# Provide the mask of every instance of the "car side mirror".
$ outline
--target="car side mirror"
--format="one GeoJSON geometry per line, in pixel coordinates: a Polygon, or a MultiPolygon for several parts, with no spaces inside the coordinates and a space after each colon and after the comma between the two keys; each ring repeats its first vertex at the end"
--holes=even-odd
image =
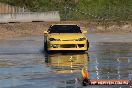
{"type": "Polygon", "coordinates": [[[44,34],[48,34],[48,32],[46,31],[44,31],[44,34]]]}
{"type": "Polygon", "coordinates": [[[88,32],[84,30],[86,30],[86,28],[85,27],[81,27],[82,33],[86,34],[88,32]]]}
{"type": "Polygon", "coordinates": [[[86,32],[88,31],[83,31],[84,34],[88,33],[86,32]]]}

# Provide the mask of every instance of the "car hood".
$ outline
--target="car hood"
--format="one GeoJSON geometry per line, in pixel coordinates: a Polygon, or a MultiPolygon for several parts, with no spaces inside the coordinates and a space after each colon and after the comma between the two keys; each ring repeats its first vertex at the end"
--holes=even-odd
{"type": "Polygon", "coordinates": [[[85,37],[85,35],[81,33],[51,33],[53,34],[49,34],[48,36],[49,38],[62,39],[60,40],[67,39],[76,39],[85,37]]]}

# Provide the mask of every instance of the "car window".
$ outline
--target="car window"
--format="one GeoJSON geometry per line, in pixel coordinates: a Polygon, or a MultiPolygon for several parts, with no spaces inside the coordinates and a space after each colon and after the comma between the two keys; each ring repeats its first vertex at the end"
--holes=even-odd
{"type": "Polygon", "coordinates": [[[80,27],[79,27],[76,25],[52,25],[54,26],[50,26],[49,31],[48,29],[49,33],[81,33],[80,27]]]}

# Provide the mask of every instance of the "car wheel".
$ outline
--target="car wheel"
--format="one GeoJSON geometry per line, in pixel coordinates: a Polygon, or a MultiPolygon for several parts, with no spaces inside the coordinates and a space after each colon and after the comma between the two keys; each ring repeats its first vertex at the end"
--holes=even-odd
{"type": "Polygon", "coordinates": [[[48,51],[47,46],[47,42],[48,41],[44,42],[44,51],[47,52],[48,51]]]}
{"type": "Polygon", "coordinates": [[[44,51],[48,54],[50,54],[52,52],[48,50],[47,41],[44,43],[44,51]]]}
{"type": "Polygon", "coordinates": [[[89,41],[87,39],[87,51],[89,47],[89,41]]]}

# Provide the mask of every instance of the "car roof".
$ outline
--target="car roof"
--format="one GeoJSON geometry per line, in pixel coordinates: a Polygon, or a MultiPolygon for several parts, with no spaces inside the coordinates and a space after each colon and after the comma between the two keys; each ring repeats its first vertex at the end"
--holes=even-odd
{"type": "Polygon", "coordinates": [[[76,24],[53,24],[50,26],[57,25],[76,25],[79,26],[76,24]]]}

